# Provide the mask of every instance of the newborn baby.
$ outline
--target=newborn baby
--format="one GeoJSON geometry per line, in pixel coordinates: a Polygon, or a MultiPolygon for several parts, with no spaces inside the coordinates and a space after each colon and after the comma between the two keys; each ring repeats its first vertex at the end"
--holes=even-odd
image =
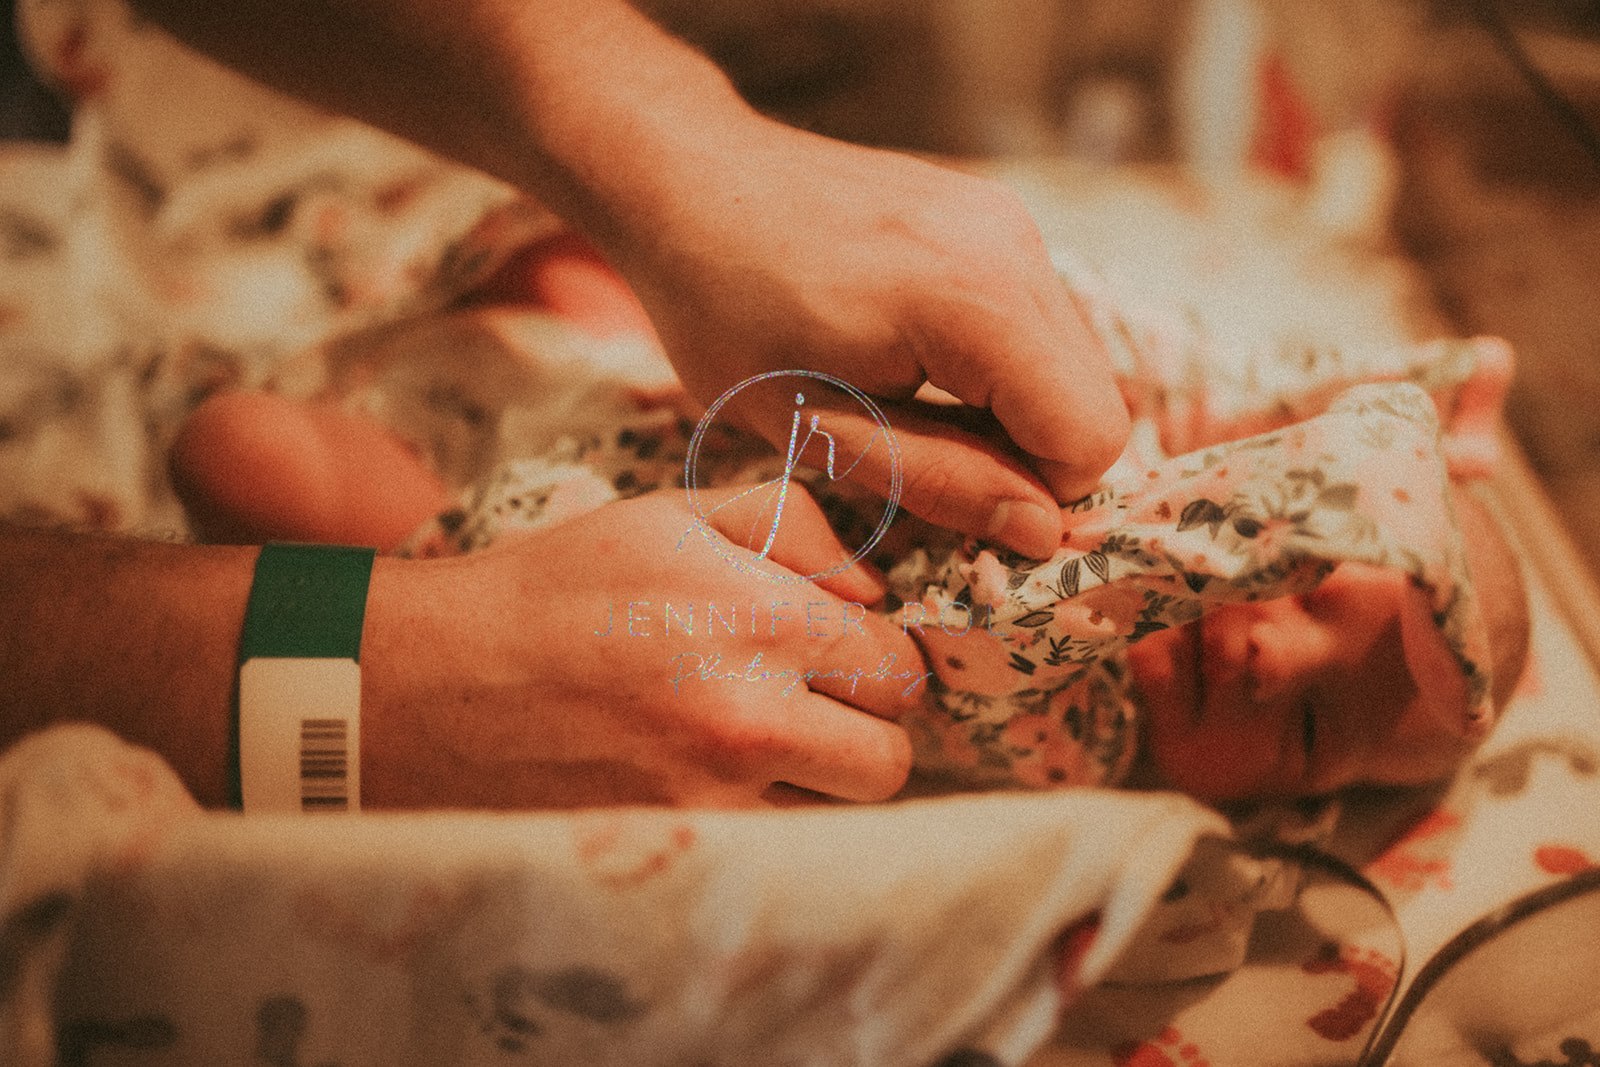
{"type": "MultiPolygon", "coordinates": [[[[1413,785],[1444,779],[1470,750],[1474,732],[1459,728],[1467,701],[1465,677],[1436,628],[1427,601],[1402,571],[1351,562],[1340,565],[1314,589],[1298,596],[1225,606],[1183,626],[1156,632],[1128,649],[1127,659],[1134,693],[1142,712],[1145,753],[1159,781],[1199,797],[1215,801],[1326,792],[1354,784],[1413,785]]],[[[1521,674],[1528,647],[1528,610],[1515,559],[1487,509],[1467,491],[1452,495],[1489,641],[1493,706],[1503,708],[1521,674]]]]}
{"type": "Polygon", "coordinates": [[[1320,793],[1355,784],[1417,784],[1441,778],[1480,741],[1521,670],[1527,627],[1525,600],[1510,553],[1486,511],[1446,480],[1431,403],[1412,385],[1372,385],[1347,391],[1322,416],[1114,478],[1110,488],[1076,507],[1063,550],[1041,564],[967,545],[920,550],[889,575],[895,588],[930,624],[920,636],[936,679],[935,712],[912,721],[921,767],[966,781],[1108,784],[1122,781],[1135,762],[1133,721],[1141,719],[1145,754],[1159,781],[1213,801],[1320,793]]]}
{"type": "MultiPolygon", "coordinates": [[[[1526,643],[1526,609],[1514,562],[1488,515],[1463,492],[1445,492],[1444,457],[1475,474],[1483,468],[1486,395],[1496,404],[1509,370],[1502,346],[1475,341],[1420,348],[1397,375],[1392,353],[1300,362],[1271,389],[1216,380],[1195,385],[1204,347],[1139,329],[1091,294],[1086,304],[1122,362],[1129,406],[1159,434],[1121,464],[1108,490],[1074,506],[1063,552],[1043,563],[999,555],[903,516],[879,551],[895,595],[887,607],[920,642],[932,673],[929,700],[905,721],[925,774],[961,785],[1117,785],[1142,763],[1142,776],[1213,801],[1320,793],[1355,784],[1413,784],[1443,778],[1480,739],[1519,673],[1526,643]],[[1343,387],[1378,376],[1422,382],[1434,402],[1413,385],[1343,387]],[[1162,444],[1201,449],[1162,464],[1162,444]],[[1219,435],[1267,431],[1206,450],[1219,435]],[[1436,408],[1448,423],[1442,452],[1436,408]]],[[[228,397],[202,408],[175,451],[177,481],[212,528],[245,540],[322,535],[320,530],[264,528],[248,514],[264,473],[284,489],[281,499],[344,517],[329,540],[380,541],[374,524],[328,502],[363,499],[380,511],[388,500],[443,504],[439,482],[370,423],[268,397],[228,397]],[[275,456],[258,475],[247,468],[251,441],[274,440],[275,456]]],[[[421,554],[472,550],[515,528],[538,528],[649,487],[680,484],[689,424],[673,411],[656,408],[609,427],[591,425],[554,448],[503,466],[410,543],[421,554]]],[[[582,315],[601,307],[600,329],[619,321],[605,297],[628,295],[569,246],[548,260],[583,278],[582,315]]],[[[724,478],[740,485],[770,477],[766,447],[733,437],[723,443],[724,478]]],[[[859,500],[821,477],[810,481],[835,516],[859,500]]],[[[390,518],[381,534],[390,544],[408,523],[390,518]]]]}

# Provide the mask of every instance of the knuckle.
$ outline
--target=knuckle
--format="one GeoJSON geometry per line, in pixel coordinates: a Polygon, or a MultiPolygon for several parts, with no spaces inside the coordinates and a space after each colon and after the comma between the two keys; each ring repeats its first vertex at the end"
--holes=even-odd
{"type": "Polygon", "coordinates": [[[724,705],[692,745],[691,759],[713,777],[723,782],[758,783],[764,785],[763,771],[772,764],[774,753],[781,747],[772,723],[742,704],[724,705]]]}

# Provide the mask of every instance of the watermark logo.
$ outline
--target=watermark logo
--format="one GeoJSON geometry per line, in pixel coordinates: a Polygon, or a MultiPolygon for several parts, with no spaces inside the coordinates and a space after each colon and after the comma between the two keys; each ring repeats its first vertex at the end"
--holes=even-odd
{"type": "Polygon", "coordinates": [[[721,555],[738,569],[777,581],[811,582],[840,573],[864,557],[884,536],[896,513],[903,483],[899,445],[879,406],[867,395],[843,380],[821,372],[799,369],[767,372],[742,381],[725,392],[704,413],[691,438],[685,463],[685,485],[698,529],[721,555]],[[819,467],[830,482],[847,478],[875,448],[886,451],[890,472],[890,484],[877,523],[868,536],[841,561],[815,573],[801,575],[759,566],[771,553],[783,522],[794,472],[798,466],[819,467]],[[727,402],[754,386],[780,386],[791,391],[793,405],[788,442],[781,474],[712,501],[701,470],[701,449],[727,402]],[[753,532],[748,547],[755,555],[755,561],[730,551],[727,542],[711,528],[711,517],[722,509],[747,501],[759,504],[766,521],[753,532]],[[827,429],[828,410],[862,410],[876,429],[853,455],[843,455],[838,437],[827,429]]]}

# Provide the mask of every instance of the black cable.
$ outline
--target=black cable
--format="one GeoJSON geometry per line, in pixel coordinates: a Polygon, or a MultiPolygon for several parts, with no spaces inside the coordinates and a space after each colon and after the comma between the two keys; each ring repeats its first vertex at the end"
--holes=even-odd
{"type": "Polygon", "coordinates": [[[1600,168],[1600,135],[1577,107],[1553,85],[1543,72],[1534,64],[1516,34],[1504,18],[1493,0],[1477,0],[1474,4],[1480,24],[1493,38],[1500,52],[1513,66],[1539,99],[1578,142],[1596,166],[1600,168]]]}

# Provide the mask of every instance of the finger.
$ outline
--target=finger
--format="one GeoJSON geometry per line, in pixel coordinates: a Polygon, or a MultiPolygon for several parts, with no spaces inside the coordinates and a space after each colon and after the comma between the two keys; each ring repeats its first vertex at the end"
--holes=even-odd
{"type": "Polygon", "coordinates": [[[960,426],[961,412],[911,400],[883,403],[878,407],[888,430],[853,397],[841,392],[808,394],[805,408],[795,407],[793,390],[760,390],[750,387],[736,397],[744,418],[783,450],[790,444],[796,410],[818,418],[817,433],[798,458],[825,471],[826,445],[834,445],[833,477],[846,477],[897,503],[913,514],[942,527],[989,539],[1032,557],[1047,557],[1060,545],[1060,512],[1050,492],[1016,459],[999,446],[960,426]]]}
{"type": "MultiPolygon", "coordinates": [[[[870,586],[871,597],[853,598],[815,582],[808,582],[771,557],[763,560],[738,545],[723,545],[723,550],[792,583],[774,604],[771,636],[776,639],[782,610],[784,670],[794,685],[808,687],[878,717],[895,720],[917,706],[925,696],[928,673],[919,647],[904,629],[868,606],[882,599],[882,584],[870,586]]],[[[815,518],[824,534],[829,532],[818,509],[815,518]]]]}
{"type": "Polygon", "coordinates": [[[964,308],[965,314],[947,313],[936,335],[922,344],[929,381],[969,404],[992,411],[1012,441],[1030,456],[1048,462],[1050,487],[1057,500],[1072,500],[1092,491],[1103,473],[1121,453],[1131,429],[1128,412],[1104,346],[1067,287],[1042,256],[1032,276],[1031,294],[1006,307],[964,308]]]}
{"type": "Polygon", "coordinates": [[[782,808],[817,805],[830,802],[835,798],[783,782],[776,782],[762,793],[761,799],[773,807],[782,808]]]}
{"type": "MultiPolygon", "coordinates": [[[[1025,470],[1043,482],[1057,503],[1067,504],[1084,496],[1081,477],[1075,466],[1037,458],[1027,453],[1012,441],[1004,426],[994,414],[986,409],[963,403],[944,391],[929,385],[918,391],[916,400],[929,403],[932,416],[939,422],[974,434],[997,453],[1021,464],[1025,470]]],[[[1128,454],[1126,448],[1119,460],[1128,454]]]]}
{"type": "Polygon", "coordinates": [[[1031,323],[1015,323],[1018,335],[1006,341],[989,406],[1018,447],[1045,462],[1050,487],[1058,500],[1072,500],[1094,491],[1100,478],[1126,447],[1131,425],[1126,403],[1116,382],[1107,352],[1059,279],[1052,274],[1048,282],[1041,282],[1038,317],[1031,323]]]}
{"type": "Polygon", "coordinates": [[[786,748],[774,750],[768,766],[773,780],[841,799],[868,802],[885,800],[895,795],[905,784],[912,764],[912,747],[906,731],[894,723],[870,716],[817,693],[801,692],[772,705],[771,712],[785,716],[786,732],[795,742],[786,748]]]}
{"type": "Polygon", "coordinates": [[[843,600],[871,606],[881,601],[887,588],[882,576],[871,565],[853,558],[855,552],[844,545],[815,498],[799,482],[775,480],[758,485],[698,492],[697,510],[726,540],[749,553],[747,563],[776,575],[785,572],[805,578],[843,600]],[[763,559],[773,566],[762,567],[763,559]]]}
{"type": "Polygon", "coordinates": [[[885,406],[900,449],[903,475],[901,503],[912,514],[943,527],[993,541],[1033,558],[1049,557],[1060,545],[1062,522],[1057,500],[1015,453],[991,419],[968,408],[946,409],[906,401],[885,406]]]}
{"type": "Polygon", "coordinates": [[[808,658],[806,680],[810,689],[877,717],[898,720],[925,700],[930,673],[918,645],[901,626],[882,616],[858,610],[860,606],[843,603],[840,617],[823,620],[830,625],[824,636],[833,640],[816,647],[817,656],[808,658]]]}

